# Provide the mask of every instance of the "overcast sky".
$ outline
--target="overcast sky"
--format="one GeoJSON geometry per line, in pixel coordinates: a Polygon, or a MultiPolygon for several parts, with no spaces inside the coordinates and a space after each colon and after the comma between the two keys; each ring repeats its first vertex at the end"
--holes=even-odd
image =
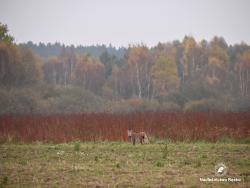
{"type": "Polygon", "coordinates": [[[111,44],[117,46],[126,46],[129,44],[141,43],[142,42],[150,46],[156,45],[159,41],[162,42],[171,41],[177,39],[182,40],[185,35],[192,35],[198,40],[205,39],[210,40],[215,35],[224,37],[229,44],[239,43],[243,40],[250,45],[250,0],[122,0],[38,0],[0,0],[0,22],[8,25],[10,32],[15,38],[17,43],[30,41],[37,42],[59,42],[67,44],[85,45],[100,44],[111,44]]]}

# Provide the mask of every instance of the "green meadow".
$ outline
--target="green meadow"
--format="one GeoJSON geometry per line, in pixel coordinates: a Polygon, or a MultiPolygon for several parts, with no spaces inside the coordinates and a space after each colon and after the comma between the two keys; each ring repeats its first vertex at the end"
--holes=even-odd
{"type": "Polygon", "coordinates": [[[250,170],[250,148],[249,144],[195,142],[195,143],[157,141],[147,145],[135,145],[125,142],[76,142],[61,144],[47,144],[39,142],[28,144],[5,143],[0,145],[0,187],[191,187],[246,187],[250,185],[249,168],[250,170]],[[215,174],[215,166],[219,163],[224,163],[228,168],[227,175],[221,178],[237,178],[241,180],[240,182],[201,182],[199,178],[218,178],[215,174]]]}

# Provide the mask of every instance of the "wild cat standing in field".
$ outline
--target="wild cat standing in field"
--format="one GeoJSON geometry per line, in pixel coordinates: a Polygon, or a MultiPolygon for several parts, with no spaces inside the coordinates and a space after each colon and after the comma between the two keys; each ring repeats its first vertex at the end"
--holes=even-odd
{"type": "Polygon", "coordinates": [[[127,134],[128,132],[128,137],[133,144],[134,146],[137,140],[138,141],[142,144],[148,144],[149,142],[149,140],[146,133],[144,132],[137,132],[139,133],[133,132],[133,131],[132,129],[128,129],[127,134]]]}

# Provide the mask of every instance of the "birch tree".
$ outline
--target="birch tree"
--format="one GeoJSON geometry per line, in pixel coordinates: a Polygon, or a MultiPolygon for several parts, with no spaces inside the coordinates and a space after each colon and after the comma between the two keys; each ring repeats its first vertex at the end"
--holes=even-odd
{"type": "Polygon", "coordinates": [[[246,51],[242,54],[239,56],[238,61],[239,59],[239,64],[237,66],[239,81],[240,88],[240,92],[242,96],[250,96],[250,50],[246,51]]]}
{"type": "Polygon", "coordinates": [[[151,83],[152,83],[150,71],[153,63],[152,58],[148,49],[146,46],[135,46],[131,48],[130,47],[128,54],[128,61],[129,67],[132,73],[132,80],[134,83],[135,88],[138,99],[143,97],[148,98],[150,97],[151,83]]]}

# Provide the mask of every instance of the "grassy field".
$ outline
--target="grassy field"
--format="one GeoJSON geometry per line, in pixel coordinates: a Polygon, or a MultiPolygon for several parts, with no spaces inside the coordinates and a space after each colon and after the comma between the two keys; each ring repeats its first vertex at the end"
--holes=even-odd
{"type": "Polygon", "coordinates": [[[138,145],[134,146],[126,142],[75,142],[64,144],[44,144],[39,142],[30,144],[20,144],[6,143],[0,145],[0,187],[75,187],[79,186],[100,187],[204,187],[250,187],[250,148],[249,144],[217,143],[209,143],[203,142],[187,143],[181,142],[171,143],[167,143],[163,141],[157,141],[148,145],[138,145]],[[214,167],[220,162],[224,163],[229,169],[228,174],[224,177],[240,178],[241,182],[236,183],[226,182],[200,182],[200,178],[215,178],[214,167]]]}

